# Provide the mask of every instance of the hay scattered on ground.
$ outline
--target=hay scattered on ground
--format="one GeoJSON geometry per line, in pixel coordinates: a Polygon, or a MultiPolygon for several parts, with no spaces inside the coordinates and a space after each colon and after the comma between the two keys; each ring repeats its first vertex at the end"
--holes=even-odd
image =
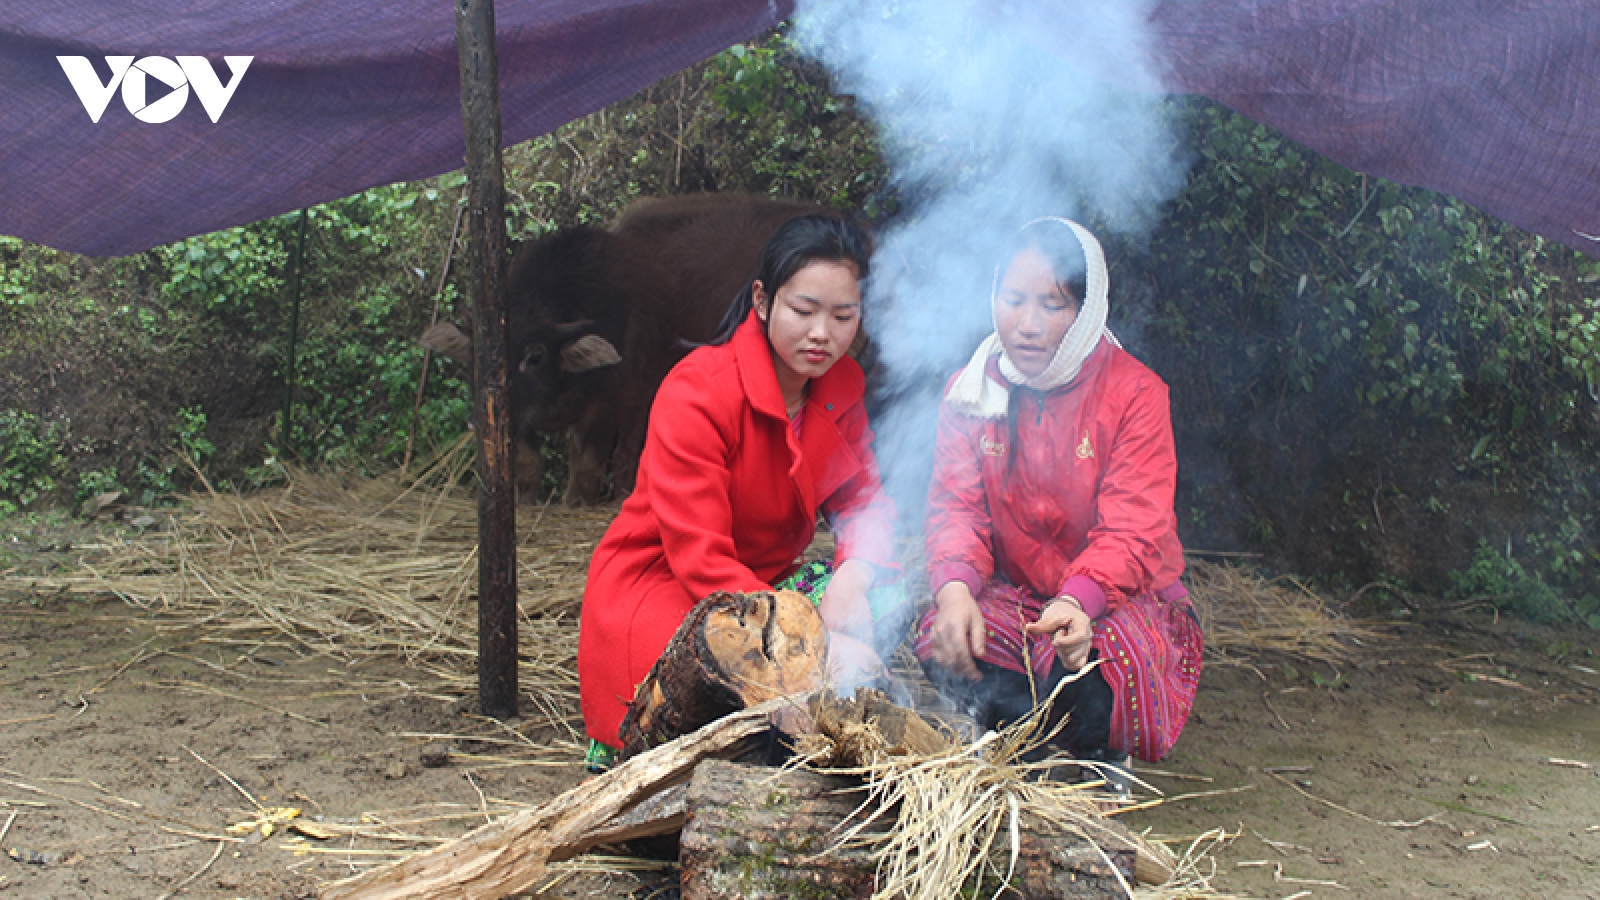
{"type": "MultiPolygon", "coordinates": [[[[71,576],[36,582],[37,589],[119,597],[165,626],[195,629],[222,641],[262,645],[263,630],[272,645],[355,660],[398,659],[427,672],[457,697],[473,690],[476,651],[476,493],[466,475],[473,453],[463,441],[413,479],[394,474],[370,478],[290,470],[286,485],[244,495],[206,492],[190,496],[167,529],[123,544],[71,576]]],[[[880,847],[886,880],[879,896],[953,896],[952,886],[1004,880],[1019,815],[1038,816],[1108,847],[1124,847],[1129,836],[1106,826],[1105,798],[1085,786],[1038,778],[1035,765],[1018,762],[1038,723],[1023,724],[958,750],[929,755],[857,753],[873,794],[865,811],[899,817],[880,847]]],[[[573,510],[550,506],[519,509],[520,682],[550,722],[576,728],[576,619],[589,557],[616,511],[612,508],[573,510]]],[[[1380,632],[1344,616],[1292,577],[1268,579],[1251,568],[1190,560],[1186,580],[1205,632],[1208,661],[1240,664],[1265,651],[1338,665],[1380,632]]],[[[1160,886],[1130,886],[1138,897],[1219,897],[1210,885],[1215,847],[1232,836],[1218,829],[1168,851],[1164,843],[1135,838],[1141,858],[1158,860],[1173,876],[1160,886]]],[[[421,825],[483,816],[488,805],[328,824],[339,838],[375,841],[398,853],[441,838],[417,833],[421,825]]],[[[552,764],[515,731],[503,737],[506,759],[474,754],[477,766],[552,764]]],[[[934,694],[903,645],[895,659],[896,674],[923,700],[934,694]]],[[[913,589],[927,600],[916,541],[901,547],[913,589]]],[[[492,736],[405,734],[410,739],[488,741],[492,736]]],[[[832,538],[822,533],[808,556],[828,555],[832,538]]],[[[297,838],[302,853],[329,852],[297,838]]],[[[871,734],[852,734],[870,745],[871,734]]]]}
{"type": "MultiPolygon", "coordinates": [[[[365,477],[287,470],[288,484],[246,495],[204,492],[191,495],[166,530],[126,543],[72,576],[38,581],[35,587],[84,595],[113,595],[170,623],[185,623],[218,633],[275,630],[297,648],[349,658],[400,657],[465,693],[475,684],[476,624],[476,502],[474,485],[463,477],[472,462],[472,446],[464,439],[415,477],[365,477]]],[[[576,709],[576,618],[589,557],[616,511],[611,506],[577,511],[554,505],[519,508],[520,549],[518,556],[521,681],[542,707],[576,709]]],[[[1190,559],[1186,580],[1206,634],[1207,658],[1237,665],[1255,653],[1275,651],[1338,666],[1357,644],[1379,636],[1372,628],[1344,617],[1290,576],[1269,580],[1251,568],[1190,559]]],[[[927,601],[917,541],[903,541],[902,552],[910,586],[927,601]]],[[[828,555],[832,536],[820,533],[808,556],[828,555]]],[[[899,675],[918,668],[897,658],[899,675]]]]}
{"type": "Polygon", "coordinates": [[[1350,660],[1361,644],[1382,639],[1382,634],[1373,624],[1349,619],[1291,575],[1268,579],[1251,567],[1189,559],[1184,579],[1204,631],[1207,660],[1232,662],[1267,650],[1336,666],[1350,660]]]}
{"type": "MultiPolygon", "coordinates": [[[[412,480],[394,474],[372,478],[288,470],[288,484],[250,494],[198,493],[190,496],[166,530],[112,549],[108,556],[68,577],[39,582],[38,587],[88,595],[114,595],[168,623],[194,625],[213,632],[275,630],[301,651],[329,653],[349,660],[377,657],[400,658],[465,691],[475,684],[476,632],[476,489],[462,477],[472,460],[472,448],[464,440],[412,480]]],[[[615,510],[606,508],[574,510],[553,506],[518,509],[522,539],[518,557],[520,683],[540,699],[571,708],[576,698],[576,620],[588,559],[615,510]]]]}

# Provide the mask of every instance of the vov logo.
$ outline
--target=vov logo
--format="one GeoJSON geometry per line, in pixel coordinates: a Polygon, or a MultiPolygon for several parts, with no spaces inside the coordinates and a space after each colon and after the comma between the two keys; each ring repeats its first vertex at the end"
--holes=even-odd
{"type": "Polygon", "coordinates": [[[224,56],[231,74],[230,83],[223,85],[207,59],[200,56],[178,56],[175,60],[152,55],[135,60],[133,56],[105,56],[111,72],[111,79],[103,84],[89,59],[82,56],[57,56],[59,62],[93,123],[97,123],[120,85],[124,105],[138,120],[149,123],[164,123],[176,117],[186,104],[192,86],[213,124],[218,121],[238,86],[254,56],[224,56]],[[154,79],[172,90],[166,95],[147,103],[147,82],[154,79]]]}

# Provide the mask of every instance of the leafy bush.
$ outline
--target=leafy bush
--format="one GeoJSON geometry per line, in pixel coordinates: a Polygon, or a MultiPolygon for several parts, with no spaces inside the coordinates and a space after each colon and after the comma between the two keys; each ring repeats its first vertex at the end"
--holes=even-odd
{"type": "Polygon", "coordinates": [[[177,410],[174,428],[174,437],[177,448],[198,466],[203,467],[216,451],[215,445],[205,436],[207,421],[206,413],[199,406],[177,410]]]}
{"type": "MultiPolygon", "coordinates": [[[[1450,570],[1467,568],[1479,540],[1511,530],[1529,536],[1522,562],[1556,588],[1573,590],[1600,577],[1594,494],[1600,491],[1600,262],[1511,227],[1452,198],[1358,174],[1293,145],[1285,137],[1207,101],[1174,101],[1173,113],[1185,121],[1200,159],[1148,248],[1123,249],[1132,282],[1147,281],[1149,299],[1130,311],[1135,350],[1170,382],[1184,466],[1228,487],[1221,508],[1196,505],[1199,486],[1180,487],[1180,504],[1196,506],[1185,525],[1206,524],[1206,541],[1237,541],[1279,553],[1297,569],[1341,569],[1364,581],[1394,573],[1426,590],[1442,590],[1450,570]]],[[[1122,278],[1120,315],[1129,316],[1129,278],[1122,278]]]]}
{"type": "Polygon", "coordinates": [[[1600,616],[1590,609],[1585,617],[1579,617],[1579,608],[1563,597],[1537,574],[1529,574],[1519,561],[1509,557],[1485,541],[1477,547],[1470,566],[1461,571],[1451,573],[1450,599],[1462,601],[1486,600],[1498,607],[1528,620],[1546,624],[1568,624],[1586,617],[1591,627],[1600,628],[1600,616]]]}
{"type": "Polygon", "coordinates": [[[126,489],[120,483],[115,469],[108,468],[82,472],[79,476],[75,500],[80,503],[102,494],[115,492],[126,494],[126,489]]]}
{"type": "Polygon", "coordinates": [[[54,489],[66,466],[59,431],[53,424],[41,423],[36,416],[22,410],[4,409],[0,411],[0,515],[11,515],[54,489]]]}
{"type": "Polygon", "coordinates": [[[65,255],[49,249],[35,246],[15,237],[0,235],[0,310],[9,307],[22,307],[34,305],[50,287],[63,283],[71,274],[70,268],[64,261],[65,255]]]}
{"type": "Polygon", "coordinates": [[[159,248],[155,252],[166,266],[167,278],[161,289],[168,298],[206,308],[227,307],[242,309],[263,299],[275,297],[283,287],[285,270],[290,254],[287,244],[296,214],[290,214],[261,222],[197,236],[159,248]]]}

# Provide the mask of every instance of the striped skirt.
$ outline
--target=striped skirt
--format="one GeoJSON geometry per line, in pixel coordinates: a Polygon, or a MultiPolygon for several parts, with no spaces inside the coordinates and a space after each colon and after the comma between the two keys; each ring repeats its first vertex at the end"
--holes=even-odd
{"type": "MultiPolygon", "coordinates": [[[[1176,582],[1160,591],[1126,600],[1111,613],[1093,622],[1092,644],[1102,662],[1099,670],[1114,693],[1109,747],[1155,763],[1168,753],[1185,725],[1192,706],[1201,669],[1203,636],[1185,588],[1176,582]]],[[[976,598],[987,627],[985,662],[1021,673],[1031,672],[1043,684],[1056,660],[1050,634],[1027,635],[1022,628],[1040,617],[1044,603],[1030,592],[1003,582],[991,581],[976,598]]],[[[930,606],[916,627],[913,650],[924,663],[932,657],[931,631],[938,609],[930,606]]]]}

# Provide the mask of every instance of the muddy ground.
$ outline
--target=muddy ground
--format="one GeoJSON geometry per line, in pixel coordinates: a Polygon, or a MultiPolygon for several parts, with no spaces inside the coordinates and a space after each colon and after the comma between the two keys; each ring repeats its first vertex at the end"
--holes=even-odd
{"type": "MultiPolygon", "coordinates": [[[[122,602],[29,597],[14,576],[0,587],[0,821],[10,860],[0,859],[0,897],[312,897],[321,881],[345,876],[421,844],[363,839],[312,840],[293,832],[228,834],[227,827],[259,818],[245,792],[263,807],[292,806],[329,827],[381,820],[410,835],[455,836],[497,814],[545,799],[583,779],[574,737],[533,712],[510,731],[472,717],[471,702],[424,671],[396,662],[353,666],[329,656],[302,655],[279,636],[163,628],[122,602]],[[415,735],[483,735],[486,743],[415,735]]],[[[1207,666],[1189,730],[1160,770],[1190,777],[1146,776],[1165,792],[1232,791],[1129,814],[1127,821],[1158,836],[1187,836],[1222,827],[1239,836],[1218,852],[1217,888],[1255,897],[1600,897],[1600,770],[1551,762],[1600,763],[1600,665],[1594,633],[1541,630],[1474,611],[1400,625],[1393,641],[1363,648],[1358,662],[1341,672],[1273,656],[1207,666]]],[[[659,897],[671,874],[563,872],[546,897],[659,897]]]]}

